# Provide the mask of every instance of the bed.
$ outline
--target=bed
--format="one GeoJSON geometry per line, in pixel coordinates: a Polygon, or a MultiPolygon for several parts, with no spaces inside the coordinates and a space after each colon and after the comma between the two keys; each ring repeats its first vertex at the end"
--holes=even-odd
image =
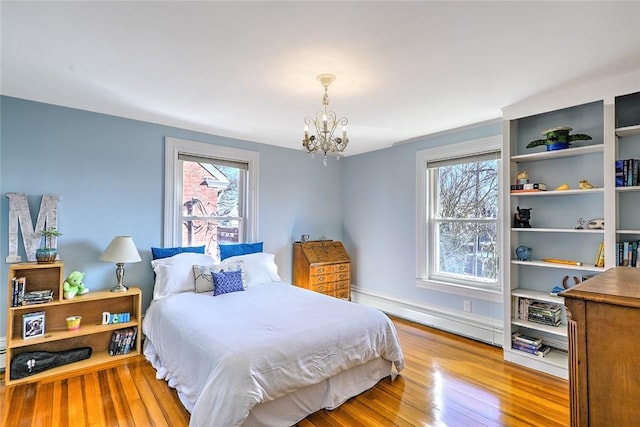
{"type": "Polygon", "coordinates": [[[396,374],[403,369],[403,357],[394,325],[386,315],[379,310],[305,290],[281,281],[271,254],[262,253],[232,257],[222,263],[228,270],[232,266],[242,273],[242,291],[233,291],[214,296],[193,283],[208,276],[207,272],[219,269],[221,264],[215,264],[199,277],[204,262],[214,262],[194,255],[176,255],[177,261],[163,269],[160,263],[152,262],[156,276],[154,298],[143,320],[144,353],[157,372],[157,378],[166,380],[177,392],[184,406],[191,413],[190,426],[289,426],[322,408],[333,409],[348,399],[372,387],[383,378],[396,374]]]}

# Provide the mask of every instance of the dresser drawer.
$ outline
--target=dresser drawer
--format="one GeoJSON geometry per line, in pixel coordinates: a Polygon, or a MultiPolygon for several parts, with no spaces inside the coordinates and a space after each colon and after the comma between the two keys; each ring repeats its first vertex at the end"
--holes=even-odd
{"type": "Polygon", "coordinates": [[[311,276],[309,281],[310,285],[320,284],[325,283],[330,283],[335,281],[335,275],[330,273],[330,274],[319,275],[315,276],[311,276]]]}
{"type": "Polygon", "coordinates": [[[348,291],[350,288],[350,280],[341,280],[343,281],[338,281],[334,282],[335,286],[336,289],[339,290],[347,289],[348,291]]]}
{"type": "Polygon", "coordinates": [[[333,296],[334,296],[337,298],[348,300],[350,300],[350,292],[349,288],[345,288],[347,289],[336,289],[336,290],[333,296]]]}
{"type": "Polygon", "coordinates": [[[333,278],[334,281],[350,281],[350,272],[346,271],[347,272],[334,273],[333,278]]]}
{"type": "Polygon", "coordinates": [[[321,265],[313,266],[309,267],[309,275],[314,276],[335,273],[343,273],[350,274],[350,264],[344,263],[337,264],[321,265]]]}
{"type": "Polygon", "coordinates": [[[333,267],[333,271],[337,273],[340,272],[344,272],[349,273],[350,271],[350,264],[348,263],[341,263],[339,264],[334,264],[333,267]]]}
{"type": "Polygon", "coordinates": [[[334,265],[321,265],[317,266],[311,266],[309,269],[309,274],[312,276],[318,276],[328,274],[330,274],[334,272],[334,265]]]}
{"type": "Polygon", "coordinates": [[[327,294],[333,296],[333,295],[335,291],[335,283],[331,282],[332,283],[326,283],[312,284],[309,289],[316,292],[327,294]]]}

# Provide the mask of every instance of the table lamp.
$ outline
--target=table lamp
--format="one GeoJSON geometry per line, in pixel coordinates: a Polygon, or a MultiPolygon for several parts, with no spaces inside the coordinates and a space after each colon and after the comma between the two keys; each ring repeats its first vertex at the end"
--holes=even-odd
{"type": "Polygon", "coordinates": [[[99,258],[101,261],[112,262],[116,263],[117,267],[116,269],[117,285],[110,290],[113,292],[126,292],[127,290],[123,283],[124,271],[124,263],[140,262],[141,258],[131,237],[129,236],[116,236],[111,242],[99,258]]]}

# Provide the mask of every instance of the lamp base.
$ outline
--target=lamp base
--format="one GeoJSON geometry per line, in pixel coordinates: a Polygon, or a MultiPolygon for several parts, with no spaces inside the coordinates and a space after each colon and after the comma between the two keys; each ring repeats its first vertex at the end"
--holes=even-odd
{"type": "Polygon", "coordinates": [[[113,292],[127,292],[128,288],[121,284],[115,285],[117,286],[112,287],[110,291],[113,292]]]}

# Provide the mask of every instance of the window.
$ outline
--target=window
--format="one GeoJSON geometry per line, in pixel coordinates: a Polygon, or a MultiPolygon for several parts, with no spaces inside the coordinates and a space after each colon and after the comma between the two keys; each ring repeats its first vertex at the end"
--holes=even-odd
{"type": "Polygon", "coordinates": [[[499,279],[500,227],[499,216],[500,166],[499,162],[501,137],[493,137],[421,151],[417,154],[418,200],[418,239],[417,280],[419,286],[500,302],[501,284],[499,279]]]}
{"type": "Polygon", "coordinates": [[[257,190],[256,185],[259,155],[255,152],[171,138],[166,138],[165,155],[165,205],[164,246],[196,246],[205,245],[205,252],[218,258],[218,242],[236,242],[255,241],[257,234],[257,190]]]}

